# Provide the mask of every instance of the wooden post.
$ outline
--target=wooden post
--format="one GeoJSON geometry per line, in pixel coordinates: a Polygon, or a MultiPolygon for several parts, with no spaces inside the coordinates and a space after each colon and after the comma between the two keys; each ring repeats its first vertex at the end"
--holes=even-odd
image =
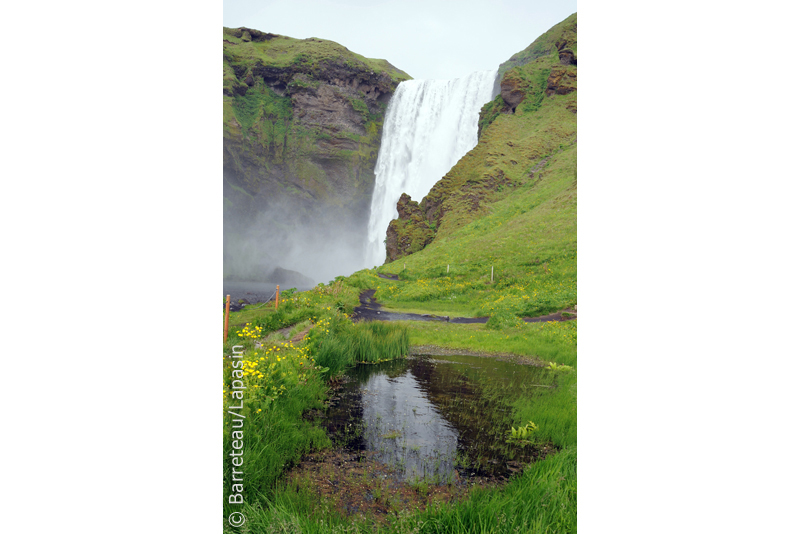
{"type": "Polygon", "coordinates": [[[277,285],[276,288],[276,300],[275,307],[276,311],[278,310],[280,294],[279,285],[277,285]]]}
{"type": "Polygon", "coordinates": [[[447,266],[447,273],[449,273],[449,263],[447,266]]]}
{"type": "Polygon", "coordinates": [[[224,319],[224,342],[227,341],[229,325],[230,303],[230,295],[227,295],[226,298],[225,321],[224,319]]]}
{"type": "Polygon", "coordinates": [[[493,265],[491,268],[491,281],[493,284],[493,265]]]}

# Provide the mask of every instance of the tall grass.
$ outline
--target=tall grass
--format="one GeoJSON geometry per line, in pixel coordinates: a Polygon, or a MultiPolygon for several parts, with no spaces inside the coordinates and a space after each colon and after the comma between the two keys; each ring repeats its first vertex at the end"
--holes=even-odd
{"type": "Polygon", "coordinates": [[[335,376],[351,365],[358,363],[374,363],[403,358],[409,353],[410,339],[407,328],[402,325],[380,322],[365,322],[353,324],[346,319],[336,315],[322,320],[309,336],[309,347],[317,365],[328,368],[328,376],[335,376]]]}
{"type": "Polygon", "coordinates": [[[531,464],[520,477],[515,477],[501,490],[483,490],[473,491],[468,500],[456,504],[429,508],[416,517],[420,525],[418,533],[483,533],[506,532],[547,533],[568,533],[577,531],[577,455],[575,447],[564,450],[541,461],[531,464]]]}
{"type": "Polygon", "coordinates": [[[577,445],[577,378],[574,372],[558,373],[555,390],[537,388],[533,388],[524,395],[512,403],[515,425],[522,425],[532,420],[539,428],[535,433],[536,441],[551,442],[558,448],[565,448],[577,445]]]}
{"type": "MultiPolygon", "coordinates": [[[[312,450],[330,446],[330,440],[322,428],[302,419],[302,412],[314,408],[321,408],[326,389],[321,382],[310,381],[306,387],[292,389],[277,402],[273,402],[268,409],[258,412],[250,410],[240,429],[247,443],[243,450],[241,473],[236,479],[244,482],[245,501],[256,502],[272,495],[276,488],[275,484],[287,468],[299,461],[303,454],[312,450]]],[[[226,496],[235,482],[232,475],[233,464],[230,457],[226,455],[224,459],[223,477],[226,496]]],[[[237,429],[228,422],[223,433],[223,452],[231,452],[232,430],[237,429]]],[[[237,506],[229,507],[225,500],[226,513],[239,510],[237,506]]]]}

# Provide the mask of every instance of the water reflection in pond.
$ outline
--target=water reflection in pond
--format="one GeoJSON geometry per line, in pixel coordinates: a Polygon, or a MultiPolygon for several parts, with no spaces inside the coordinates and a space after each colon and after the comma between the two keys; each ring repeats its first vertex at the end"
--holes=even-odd
{"type": "Polygon", "coordinates": [[[380,461],[394,468],[399,477],[405,480],[425,479],[438,483],[452,482],[455,477],[474,476],[505,477],[547,452],[540,447],[523,447],[505,443],[506,433],[512,424],[511,402],[533,388],[551,387],[555,384],[553,374],[545,369],[472,356],[419,356],[376,365],[360,365],[348,371],[348,380],[333,399],[326,416],[326,423],[335,440],[347,449],[373,452],[380,461]]]}

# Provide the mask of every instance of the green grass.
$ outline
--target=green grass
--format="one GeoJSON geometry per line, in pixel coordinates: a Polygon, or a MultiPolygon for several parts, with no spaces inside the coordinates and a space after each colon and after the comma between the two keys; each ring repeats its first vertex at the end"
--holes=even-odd
{"type": "Polygon", "coordinates": [[[224,44],[224,48],[227,53],[243,60],[255,61],[259,59],[265,64],[278,67],[287,67],[293,65],[302,65],[312,69],[319,68],[327,61],[341,61],[349,66],[377,72],[385,72],[395,81],[402,81],[411,78],[406,73],[398,69],[383,59],[371,59],[350,51],[345,47],[332,41],[317,38],[301,39],[278,35],[271,39],[258,42],[247,42],[236,36],[237,29],[223,28],[223,39],[231,42],[224,44]]]}
{"type": "Polygon", "coordinates": [[[537,323],[525,323],[521,327],[496,330],[488,329],[482,324],[458,324],[442,322],[424,322],[402,321],[408,326],[411,345],[432,345],[455,349],[461,349],[494,353],[507,353],[537,358],[545,362],[552,362],[573,367],[577,366],[577,321],[537,323]]]}
{"type": "Polygon", "coordinates": [[[577,443],[577,375],[573,372],[565,372],[556,374],[557,387],[552,390],[544,388],[533,388],[513,403],[515,425],[523,425],[532,420],[539,428],[534,434],[534,440],[553,443],[558,448],[574,447],[577,443]]]}
{"type": "Polygon", "coordinates": [[[324,317],[320,324],[323,328],[316,328],[309,334],[308,343],[318,365],[329,369],[325,376],[335,376],[351,365],[358,363],[376,363],[405,357],[409,351],[409,336],[405,326],[393,323],[370,322],[353,324],[343,315],[335,314],[324,317]]]}

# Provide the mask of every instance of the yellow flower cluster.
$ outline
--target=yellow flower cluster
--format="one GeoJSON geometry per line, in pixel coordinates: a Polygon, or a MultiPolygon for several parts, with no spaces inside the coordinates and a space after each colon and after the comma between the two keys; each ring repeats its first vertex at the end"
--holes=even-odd
{"type": "MultiPolygon", "coordinates": [[[[307,382],[310,373],[314,371],[314,361],[309,355],[309,347],[296,347],[290,342],[282,342],[261,350],[246,351],[245,359],[237,361],[226,358],[225,376],[243,380],[246,385],[243,399],[246,405],[251,406],[257,414],[263,410],[257,407],[273,402],[298,384],[307,382]]],[[[232,390],[223,387],[224,406],[231,402],[240,402],[233,399],[232,390]]]]}
{"type": "Polygon", "coordinates": [[[539,323],[537,331],[537,335],[546,337],[555,342],[567,343],[573,345],[577,345],[577,323],[574,321],[550,321],[543,323],[539,323]]]}
{"type": "Polygon", "coordinates": [[[261,337],[262,333],[262,328],[258,326],[250,327],[251,323],[247,323],[243,329],[238,331],[237,334],[241,337],[245,339],[257,339],[261,337]]]}
{"type": "Polygon", "coordinates": [[[329,333],[330,329],[331,319],[329,318],[323,318],[320,322],[313,324],[313,327],[316,332],[325,333],[329,333]]]}

